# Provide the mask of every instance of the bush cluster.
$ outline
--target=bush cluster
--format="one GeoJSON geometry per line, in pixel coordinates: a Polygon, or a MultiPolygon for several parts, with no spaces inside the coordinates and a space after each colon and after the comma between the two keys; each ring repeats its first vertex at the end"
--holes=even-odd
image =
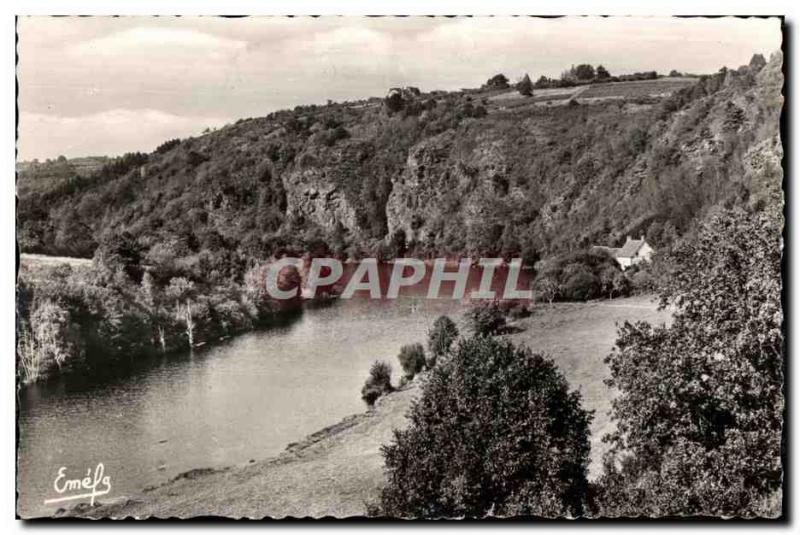
{"type": "Polygon", "coordinates": [[[479,518],[489,514],[499,515],[578,516],[584,511],[587,493],[586,468],[589,453],[588,428],[591,416],[580,408],[580,395],[570,391],[566,381],[551,361],[540,355],[491,338],[477,337],[459,342],[449,357],[435,368],[424,385],[420,399],[411,409],[409,429],[395,432],[395,440],[383,449],[386,464],[387,484],[383,491],[379,511],[382,515],[409,518],[468,517],[479,518]]]}
{"type": "Polygon", "coordinates": [[[405,345],[401,348],[398,359],[404,372],[404,379],[410,380],[425,368],[426,364],[425,352],[423,346],[416,342],[415,344],[405,345]]]}
{"type": "Polygon", "coordinates": [[[372,364],[369,375],[361,391],[362,400],[370,407],[374,405],[378,398],[385,394],[390,393],[393,389],[391,382],[391,367],[388,363],[381,361],[377,361],[372,364]]]}
{"type": "Polygon", "coordinates": [[[594,250],[582,251],[564,254],[541,263],[534,283],[534,296],[539,301],[550,303],[555,300],[572,301],[584,301],[601,297],[615,297],[627,295],[630,291],[630,282],[619,266],[616,260],[605,251],[594,250]]]}
{"type": "Polygon", "coordinates": [[[469,328],[474,335],[485,336],[500,334],[506,328],[506,313],[501,305],[499,301],[484,301],[473,306],[464,314],[469,328]]]}

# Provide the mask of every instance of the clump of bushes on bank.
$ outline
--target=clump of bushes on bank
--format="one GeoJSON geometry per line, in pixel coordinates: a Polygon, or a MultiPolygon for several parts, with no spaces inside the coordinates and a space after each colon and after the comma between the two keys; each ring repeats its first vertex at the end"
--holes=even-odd
{"type": "Polygon", "coordinates": [[[433,370],[424,384],[421,397],[410,411],[410,428],[396,432],[393,443],[383,448],[388,482],[382,493],[378,514],[405,518],[482,517],[488,514],[499,515],[579,516],[584,511],[587,487],[586,474],[589,451],[589,424],[592,416],[581,408],[579,392],[570,390],[564,377],[550,360],[539,354],[490,337],[475,337],[459,342],[448,357],[433,370]]]}
{"type": "Polygon", "coordinates": [[[370,407],[374,406],[378,398],[394,390],[391,384],[391,366],[387,363],[383,361],[377,361],[372,364],[369,375],[361,391],[362,400],[370,407]]]}
{"type": "MultiPolygon", "coordinates": [[[[401,386],[412,380],[418,374],[424,370],[431,370],[435,368],[440,357],[447,355],[458,336],[458,330],[454,322],[448,316],[440,316],[434,323],[428,334],[428,345],[429,351],[427,355],[422,344],[416,343],[402,346],[397,358],[403,371],[401,386]]],[[[376,361],[373,365],[362,389],[362,399],[369,407],[373,406],[379,397],[392,391],[391,378],[391,367],[386,362],[376,361]]]]}
{"type": "Polygon", "coordinates": [[[472,306],[465,314],[468,326],[472,333],[476,335],[489,336],[502,333],[506,326],[506,314],[498,301],[485,301],[472,306]]]}
{"type": "Polygon", "coordinates": [[[493,300],[491,301],[481,301],[471,307],[465,314],[468,328],[473,334],[488,336],[506,333],[509,328],[509,320],[513,321],[531,316],[531,305],[523,301],[509,300],[493,300]]]}

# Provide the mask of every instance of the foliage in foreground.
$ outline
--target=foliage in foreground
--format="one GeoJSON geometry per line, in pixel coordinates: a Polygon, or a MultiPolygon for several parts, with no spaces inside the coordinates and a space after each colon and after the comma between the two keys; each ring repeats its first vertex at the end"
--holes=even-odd
{"type": "Polygon", "coordinates": [[[589,453],[588,426],[592,416],[580,407],[580,394],[569,391],[566,380],[550,360],[525,348],[516,348],[510,343],[483,336],[460,341],[449,357],[433,369],[418,401],[411,410],[409,429],[395,432],[395,442],[383,448],[388,482],[382,493],[380,514],[401,517],[481,517],[489,515],[579,516],[583,511],[587,486],[586,469],[589,453]]]}
{"type": "Polygon", "coordinates": [[[782,478],[783,346],[781,295],[781,217],[735,209],[714,214],[705,222],[696,238],[681,245],[671,254],[669,276],[664,279],[661,295],[662,303],[675,306],[674,323],[669,327],[627,322],[620,330],[616,351],[606,359],[611,369],[610,386],[621,391],[613,406],[613,414],[619,430],[609,437],[613,447],[605,461],[606,472],[599,482],[598,508],[601,515],[715,515],[754,516],[776,514],[782,478]]]}

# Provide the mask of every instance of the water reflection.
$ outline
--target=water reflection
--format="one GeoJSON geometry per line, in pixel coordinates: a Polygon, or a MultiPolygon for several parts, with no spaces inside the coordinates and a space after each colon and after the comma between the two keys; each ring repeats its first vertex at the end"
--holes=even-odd
{"type": "MultiPolygon", "coordinates": [[[[20,511],[23,515],[51,514],[56,506],[44,507],[43,500],[53,497],[52,482],[62,465],[76,475],[103,462],[113,485],[109,498],[134,493],[190,469],[238,464],[275,455],[287,445],[350,414],[365,410],[359,392],[372,361],[380,358],[390,362],[399,378],[396,356],[404,343],[424,342],[429,327],[441,313],[459,317],[467,302],[449,299],[454,283],[444,282],[440,299],[425,299],[431,270],[418,285],[403,289],[398,300],[357,298],[307,306],[303,313],[282,315],[270,328],[242,335],[180,355],[137,359],[92,378],[75,374],[44,385],[31,386],[19,394],[19,473],[20,511]]],[[[471,270],[466,292],[479,287],[481,270],[471,270]]],[[[384,264],[379,270],[384,291],[393,266],[384,264]]],[[[500,293],[506,281],[501,270],[492,287],[500,293]]],[[[529,274],[523,272],[518,288],[527,288],[529,274]]]]}
{"type": "Polygon", "coordinates": [[[19,474],[20,508],[23,514],[50,513],[55,508],[42,506],[44,499],[53,497],[52,484],[59,467],[66,466],[70,472],[84,471],[102,461],[112,481],[111,497],[135,492],[192,468],[244,463],[278,454],[286,445],[363,408],[359,393],[370,364],[378,358],[391,362],[397,375],[396,355],[403,344],[423,341],[430,325],[442,313],[458,315],[464,306],[456,301],[402,297],[396,300],[351,299],[307,309],[303,314],[268,329],[239,336],[189,354],[139,360],[125,370],[91,382],[77,375],[27,389],[21,393],[19,419],[19,474]]]}

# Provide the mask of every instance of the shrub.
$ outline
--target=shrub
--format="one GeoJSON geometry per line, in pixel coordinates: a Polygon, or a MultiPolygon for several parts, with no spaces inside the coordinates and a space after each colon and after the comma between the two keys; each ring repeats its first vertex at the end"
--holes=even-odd
{"type": "Polygon", "coordinates": [[[388,363],[381,361],[375,361],[371,366],[368,378],[366,380],[361,392],[362,399],[367,405],[371,407],[379,397],[394,390],[391,384],[391,367],[388,363]]]}
{"type": "Polygon", "coordinates": [[[404,345],[401,350],[398,356],[398,359],[404,372],[405,378],[409,380],[413,378],[418,373],[424,369],[426,363],[424,349],[422,345],[418,343],[414,344],[404,345]]]}
{"type": "Polygon", "coordinates": [[[361,395],[362,400],[370,407],[374,406],[374,405],[378,398],[384,394],[383,390],[377,386],[373,384],[368,380],[367,380],[362,388],[361,395]]]}
{"type": "Polygon", "coordinates": [[[443,315],[436,319],[428,334],[428,357],[426,364],[428,368],[433,368],[436,364],[438,358],[444,356],[450,349],[453,343],[457,338],[459,333],[456,324],[448,317],[443,315]]]}
{"type": "Polygon", "coordinates": [[[525,348],[516,348],[510,343],[482,337],[460,341],[449,358],[432,371],[419,400],[411,409],[409,429],[396,431],[393,443],[383,448],[388,482],[381,495],[381,514],[399,517],[482,517],[488,514],[500,516],[510,515],[575,516],[582,514],[587,486],[586,471],[589,451],[588,426],[592,416],[581,408],[579,392],[569,392],[566,380],[550,360],[525,348]]]}
{"type": "Polygon", "coordinates": [[[530,307],[521,302],[513,302],[509,304],[506,312],[508,317],[513,320],[517,320],[525,318],[530,317],[532,313],[532,311],[530,307]]]}
{"type": "Polygon", "coordinates": [[[599,278],[585,268],[581,268],[569,277],[562,287],[561,292],[565,299],[576,301],[585,301],[594,297],[599,294],[600,284],[599,278]]]}
{"type": "Polygon", "coordinates": [[[636,155],[642,154],[646,150],[648,142],[648,133],[645,129],[636,127],[628,135],[627,143],[631,154],[636,155]]]}
{"type": "Polygon", "coordinates": [[[349,133],[343,126],[339,125],[326,131],[323,135],[323,143],[327,146],[333,146],[337,141],[349,138],[350,137],[349,133]]]}
{"type": "Polygon", "coordinates": [[[205,155],[191,149],[186,156],[186,161],[187,165],[191,167],[195,167],[209,160],[209,158],[205,155]]]}
{"type": "Polygon", "coordinates": [[[486,82],[485,87],[491,89],[506,89],[509,87],[508,78],[504,74],[500,73],[495,75],[486,82]]]}
{"type": "Polygon", "coordinates": [[[521,95],[526,96],[532,96],[534,87],[532,82],[528,74],[524,74],[526,75],[517,83],[516,88],[521,95]]]}
{"type": "Polygon", "coordinates": [[[466,318],[471,331],[476,335],[483,335],[485,336],[499,334],[506,326],[506,318],[498,302],[492,301],[490,302],[484,302],[476,305],[466,312],[466,318]]]}
{"type": "Polygon", "coordinates": [[[579,301],[583,301],[600,297],[610,297],[628,295],[630,288],[630,284],[614,258],[602,250],[593,249],[586,251],[580,251],[561,255],[547,260],[539,267],[537,277],[534,284],[535,295],[540,299],[551,303],[554,299],[579,301]]]}

